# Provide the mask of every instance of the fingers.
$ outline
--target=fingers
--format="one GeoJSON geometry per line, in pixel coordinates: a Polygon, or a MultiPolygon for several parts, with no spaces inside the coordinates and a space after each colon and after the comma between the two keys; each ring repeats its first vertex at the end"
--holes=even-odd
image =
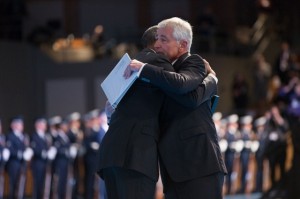
{"type": "Polygon", "coordinates": [[[130,77],[134,71],[135,72],[136,72],[140,70],[140,68],[145,64],[139,61],[134,59],[133,59],[125,70],[124,73],[124,75],[123,75],[126,79],[130,77]]]}
{"type": "Polygon", "coordinates": [[[125,70],[123,75],[125,79],[127,79],[131,76],[132,72],[130,65],[128,66],[127,67],[125,70]]]}
{"type": "Polygon", "coordinates": [[[206,69],[209,74],[211,70],[210,64],[209,66],[209,62],[206,61],[208,60],[203,59],[205,66],[206,69]]]}
{"type": "Polygon", "coordinates": [[[208,61],[204,59],[203,59],[207,72],[207,74],[211,73],[216,76],[216,73],[215,72],[211,67],[208,61]]]}

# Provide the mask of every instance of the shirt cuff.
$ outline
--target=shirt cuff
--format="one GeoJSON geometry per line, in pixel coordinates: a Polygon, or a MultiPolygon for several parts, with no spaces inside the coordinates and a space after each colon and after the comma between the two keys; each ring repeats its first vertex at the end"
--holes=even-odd
{"type": "Polygon", "coordinates": [[[215,79],[216,85],[218,82],[218,78],[214,75],[211,73],[210,73],[207,75],[213,77],[214,81],[215,79]]]}
{"type": "Polygon", "coordinates": [[[139,70],[137,74],[137,77],[140,77],[140,75],[144,67],[147,63],[144,63],[139,70]]]}

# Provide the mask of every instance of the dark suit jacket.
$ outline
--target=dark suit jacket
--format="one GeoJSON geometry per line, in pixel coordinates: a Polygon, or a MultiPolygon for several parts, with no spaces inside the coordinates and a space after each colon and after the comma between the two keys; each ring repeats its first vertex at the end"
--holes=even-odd
{"type": "MultiPolygon", "coordinates": [[[[215,127],[212,119],[212,115],[210,107],[210,100],[206,101],[196,108],[183,106],[170,97],[167,97],[163,106],[161,117],[161,135],[159,143],[159,151],[161,159],[169,175],[174,181],[181,182],[192,179],[215,173],[216,172],[226,172],[226,168],[222,157],[218,143],[218,139],[215,127]]],[[[175,78],[166,76],[161,70],[153,66],[146,65],[143,70],[140,77],[147,79],[167,92],[172,92],[176,91],[176,87],[172,88],[176,84],[170,82],[175,81],[182,81],[175,78]]],[[[197,74],[195,66],[199,68],[204,67],[203,61],[195,56],[196,55],[189,56],[185,54],[177,60],[174,66],[176,70],[179,74],[190,74],[183,77],[186,77],[197,74]]],[[[195,92],[189,97],[197,96],[197,89],[195,94],[195,92]]],[[[207,92],[212,92],[211,90],[207,90],[207,92]]],[[[200,82],[202,77],[204,76],[200,76],[200,82]]],[[[198,93],[200,97],[202,93],[198,93]]],[[[214,91],[216,93],[216,86],[214,91]]]]}
{"type": "MultiPolygon", "coordinates": [[[[146,78],[141,77],[129,90],[120,103],[112,116],[109,129],[104,138],[100,148],[100,152],[99,171],[100,175],[103,168],[115,166],[136,170],[146,175],[155,180],[158,178],[158,161],[157,144],[159,137],[159,116],[165,96],[160,89],[140,80],[150,81],[146,78]]],[[[184,74],[170,73],[165,71],[170,71],[174,68],[165,58],[154,53],[153,51],[146,49],[137,55],[136,59],[148,64],[144,68],[151,66],[158,69],[157,73],[162,73],[167,76],[179,80],[170,82],[172,87],[181,88],[178,90],[174,89],[174,92],[187,94],[181,96],[183,103],[190,105],[200,103],[205,97],[201,95],[206,93],[210,95],[206,90],[205,84],[199,86],[202,81],[198,74],[203,73],[203,77],[205,70],[198,65],[194,65],[195,72],[188,72],[184,74]],[[195,98],[187,98],[188,94],[187,92],[198,87],[201,96],[192,95],[195,98]],[[197,74],[189,75],[195,73],[197,74]]],[[[213,85],[208,82],[207,85],[213,85]]]]}
{"type": "MultiPolygon", "coordinates": [[[[100,149],[98,172],[102,176],[102,169],[110,167],[120,167],[134,170],[142,173],[156,181],[158,177],[158,164],[157,143],[159,135],[159,125],[158,116],[165,96],[160,89],[144,81],[138,79],[132,86],[120,102],[112,115],[109,128],[102,141],[100,149]]],[[[149,49],[144,49],[135,57],[140,61],[157,65],[163,70],[173,71],[173,67],[167,59],[160,55],[149,49]]]]}

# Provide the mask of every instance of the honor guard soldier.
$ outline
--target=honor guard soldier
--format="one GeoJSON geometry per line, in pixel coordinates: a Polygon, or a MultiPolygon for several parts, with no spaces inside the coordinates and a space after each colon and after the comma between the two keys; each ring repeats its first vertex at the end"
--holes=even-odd
{"type": "Polygon", "coordinates": [[[263,180],[264,162],[265,158],[266,160],[265,151],[266,144],[268,137],[268,133],[266,130],[266,118],[263,116],[258,118],[254,121],[254,126],[256,135],[256,139],[259,143],[259,146],[257,151],[256,152],[256,164],[257,168],[256,179],[256,188],[255,186],[254,192],[262,192],[263,190],[263,180]]]}
{"type": "MultiPolygon", "coordinates": [[[[69,167],[71,160],[71,143],[68,136],[67,135],[68,129],[68,125],[66,121],[62,121],[60,124],[57,137],[54,142],[54,146],[56,147],[57,151],[56,157],[55,160],[55,168],[53,191],[53,197],[57,199],[60,199],[71,198],[72,194],[72,190],[68,184],[67,185],[69,178],[70,180],[70,171],[69,167]]],[[[72,153],[72,157],[74,157],[73,151],[72,153]]]]}
{"type": "Polygon", "coordinates": [[[69,132],[68,130],[67,134],[69,138],[71,143],[74,144],[80,144],[83,139],[83,133],[81,129],[81,114],[77,112],[73,112],[66,118],[69,124],[69,132]]]}
{"type": "MultiPolygon", "coordinates": [[[[33,150],[34,153],[33,158],[31,163],[33,179],[34,183],[33,190],[33,199],[37,199],[44,198],[45,182],[46,176],[46,172],[48,161],[48,155],[52,142],[50,135],[46,133],[47,127],[47,121],[45,118],[41,117],[35,120],[35,125],[34,123],[35,130],[31,137],[30,145],[33,150]]],[[[48,184],[47,190],[51,188],[48,184]]]]}
{"type": "Polygon", "coordinates": [[[95,109],[86,114],[84,118],[85,122],[85,129],[84,144],[85,150],[86,152],[84,156],[85,174],[85,199],[93,199],[95,195],[96,191],[96,175],[95,175],[97,167],[97,164],[95,164],[95,161],[98,157],[98,151],[100,146],[100,142],[99,131],[101,127],[98,121],[98,117],[100,113],[99,109],[95,109]]]}
{"type": "Polygon", "coordinates": [[[78,186],[79,180],[79,169],[80,163],[83,159],[80,159],[83,154],[82,146],[83,138],[84,137],[83,132],[81,128],[81,114],[77,112],[74,112],[67,116],[67,120],[69,125],[69,130],[67,134],[69,138],[71,145],[76,148],[77,152],[77,155],[74,160],[73,165],[73,176],[71,181],[73,181],[72,184],[73,185],[72,198],[76,198],[78,194],[78,190],[79,184],[78,186]]]}
{"type": "Polygon", "coordinates": [[[56,162],[55,164],[56,159],[57,149],[55,145],[54,145],[57,138],[60,130],[60,126],[62,122],[62,120],[61,116],[56,115],[48,119],[49,133],[50,137],[51,135],[52,143],[52,158],[50,154],[50,157],[48,163],[47,175],[45,185],[45,199],[52,198],[53,198],[53,195],[56,183],[55,185],[55,181],[56,182],[54,177],[56,162]]]}
{"type": "Polygon", "coordinates": [[[11,154],[6,166],[8,172],[9,180],[9,199],[13,199],[16,197],[23,198],[25,185],[26,175],[26,161],[30,160],[33,154],[32,150],[29,147],[29,137],[23,132],[24,128],[24,123],[22,117],[18,116],[19,117],[14,117],[11,121],[11,131],[7,135],[6,141],[8,149],[9,149],[11,154]]]}
{"type": "MultiPolygon", "coordinates": [[[[108,124],[108,117],[106,113],[106,110],[102,110],[98,116],[97,121],[98,119],[98,123],[100,127],[100,128],[98,132],[98,136],[101,146],[101,143],[109,127],[108,124]]],[[[101,199],[106,199],[108,198],[106,190],[106,187],[103,179],[101,177],[99,180],[99,188],[100,192],[99,197],[101,199]]]]}
{"type": "Polygon", "coordinates": [[[10,155],[10,151],[6,148],[6,145],[5,136],[2,131],[2,127],[1,118],[0,121],[0,199],[3,199],[4,189],[4,169],[5,165],[8,160],[10,155]]]}
{"type": "Polygon", "coordinates": [[[57,138],[60,127],[61,121],[62,123],[62,118],[59,116],[54,116],[50,118],[49,118],[48,122],[49,126],[49,131],[52,138],[53,144],[56,138],[57,138]]]}
{"type": "Polygon", "coordinates": [[[241,182],[241,187],[239,192],[241,193],[245,193],[246,192],[247,184],[248,179],[247,178],[249,162],[251,151],[251,147],[254,134],[252,130],[252,123],[253,117],[249,115],[247,115],[240,118],[240,140],[243,141],[243,145],[244,145],[243,149],[242,149],[240,154],[241,182]]]}
{"type": "Polygon", "coordinates": [[[226,139],[228,143],[228,147],[226,151],[225,152],[225,162],[228,173],[226,176],[226,183],[227,189],[226,193],[229,194],[233,193],[232,192],[232,179],[235,178],[234,174],[234,164],[235,156],[237,151],[236,150],[238,145],[237,142],[237,136],[239,135],[238,124],[238,120],[239,118],[237,114],[232,114],[227,117],[227,130],[225,136],[226,139]]]}
{"type": "Polygon", "coordinates": [[[219,140],[219,144],[221,152],[224,157],[224,153],[227,149],[228,145],[228,143],[225,137],[226,130],[224,122],[227,122],[224,120],[222,120],[222,113],[220,112],[215,112],[212,117],[215,125],[219,140]]]}

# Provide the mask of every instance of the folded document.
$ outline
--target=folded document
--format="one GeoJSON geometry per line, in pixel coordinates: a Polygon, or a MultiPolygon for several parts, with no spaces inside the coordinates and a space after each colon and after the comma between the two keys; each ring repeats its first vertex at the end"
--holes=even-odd
{"type": "Polygon", "coordinates": [[[117,64],[101,84],[101,86],[108,100],[114,109],[115,108],[116,108],[118,104],[131,86],[137,78],[137,72],[135,72],[127,79],[124,78],[123,74],[127,67],[130,63],[131,60],[128,54],[126,52],[117,64]]]}

